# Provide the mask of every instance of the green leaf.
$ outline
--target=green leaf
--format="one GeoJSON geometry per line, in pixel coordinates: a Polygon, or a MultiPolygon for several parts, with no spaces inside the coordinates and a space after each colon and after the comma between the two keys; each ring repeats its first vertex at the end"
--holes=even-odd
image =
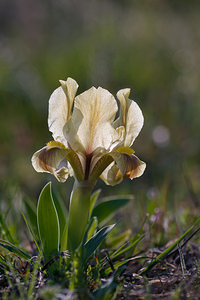
{"type": "Polygon", "coordinates": [[[7,241],[1,240],[0,241],[0,246],[1,246],[8,250],[9,251],[14,253],[20,257],[26,259],[31,259],[31,256],[29,255],[25,252],[11,243],[7,241]]]}
{"type": "Polygon", "coordinates": [[[58,194],[53,191],[52,193],[54,202],[58,216],[60,228],[60,239],[62,239],[64,231],[66,226],[67,218],[67,210],[62,199],[58,194]]]}
{"type": "Polygon", "coordinates": [[[91,217],[97,216],[96,217],[98,218],[99,224],[104,223],[114,215],[114,213],[122,207],[126,205],[130,200],[134,198],[131,196],[124,196],[126,197],[118,196],[120,197],[114,196],[115,197],[111,196],[113,197],[108,197],[104,199],[109,199],[96,205],[93,210],[91,217]]]}
{"type": "Polygon", "coordinates": [[[60,250],[61,252],[66,250],[67,249],[68,235],[68,222],[66,222],[66,225],[63,232],[62,239],[61,237],[60,242],[61,246],[60,244],[60,250]]]}
{"type": "Polygon", "coordinates": [[[106,237],[111,230],[112,230],[115,225],[114,223],[113,225],[107,226],[101,229],[86,242],[83,246],[83,261],[87,261],[92,254],[106,237]]]}
{"type": "Polygon", "coordinates": [[[96,232],[98,224],[98,221],[96,217],[95,216],[92,220],[91,224],[87,233],[87,240],[89,240],[96,232]]]}
{"type": "Polygon", "coordinates": [[[90,205],[89,218],[90,218],[92,211],[97,200],[101,192],[101,189],[96,190],[91,196],[90,199],[90,205]]]}
{"type": "Polygon", "coordinates": [[[51,182],[49,182],[43,189],[39,197],[37,211],[37,217],[38,229],[43,249],[44,256],[46,256],[46,259],[49,260],[49,256],[56,255],[59,251],[60,233],[58,216],[53,200],[51,192],[51,182]]]}

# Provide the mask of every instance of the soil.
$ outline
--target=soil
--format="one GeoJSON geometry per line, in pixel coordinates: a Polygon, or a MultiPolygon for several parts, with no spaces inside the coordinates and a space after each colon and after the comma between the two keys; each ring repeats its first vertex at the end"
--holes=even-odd
{"type": "MultiPolygon", "coordinates": [[[[120,285],[115,297],[111,300],[144,300],[160,300],[177,299],[183,300],[185,299],[196,300],[200,299],[200,245],[194,244],[186,244],[183,248],[175,250],[171,253],[165,259],[158,263],[143,276],[139,275],[168,245],[163,249],[151,249],[133,258],[125,268],[117,280],[120,285]]],[[[8,281],[6,276],[2,274],[0,277],[0,299],[2,299],[3,293],[9,295],[11,292],[8,281]]],[[[40,295],[34,295],[35,299],[47,299],[46,297],[42,298],[40,291],[50,288],[46,285],[47,282],[42,277],[37,279],[37,283],[35,287],[38,291],[40,295]]],[[[76,293],[72,296],[73,292],[67,289],[59,290],[60,299],[78,299],[76,293]]],[[[20,296],[20,292],[15,285],[16,292],[15,294],[20,296]]],[[[86,290],[86,296],[90,297],[83,300],[91,298],[86,290]]],[[[54,300],[59,298],[50,298],[54,300]]],[[[12,274],[10,279],[12,282],[12,274]]],[[[13,282],[15,281],[13,277],[13,282]]],[[[104,278],[102,278],[103,283],[104,278]]]]}
{"type": "MultiPolygon", "coordinates": [[[[137,275],[144,269],[139,260],[130,263],[124,273],[125,281],[124,287],[120,299],[135,299],[139,300],[146,299],[160,299],[164,300],[169,299],[189,299],[193,300],[200,299],[200,246],[192,244],[186,247],[180,251],[176,250],[164,260],[156,265],[144,276],[137,275]]],[[[155,249],[151,249],[144,255],[150,258],[148,258],[145,263],[150,263],[154,257],[158,255],[159,250],[155,249]]]]}

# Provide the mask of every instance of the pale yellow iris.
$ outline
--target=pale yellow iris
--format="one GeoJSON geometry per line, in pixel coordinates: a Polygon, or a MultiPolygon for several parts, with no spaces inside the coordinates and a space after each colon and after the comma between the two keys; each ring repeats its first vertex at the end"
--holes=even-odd
{"type": "Polygon", "coordinates": [[[93,87],[79,95],[75,96],[79,85],[72,78],[68,78],[67,81],[60,81],[61,86],[54,91],[49,100],[49,111],[48,124],[54,140],[50,142],[44,147],[35,153],[32,158],[32,164],[36,171],[52,173],[59,181],[63,182],[67,179],[69,175],[73,175],[77,181],[96,181],[99,176],[107,184],[113,185],[117,184],[127,177],[131,179],[142,175],[146,167],[145,163],[141,161],[134,155],[134,151],[130,148],[138,135],[143,125],[143,116],[139,107],[134,101],[129,99],[130,89],[122,89],[117,93],[117,97],[120,103],[119,117],[115,120],[118,109],[117,101],[110,92],[100,87],[97,88],[93,87]]]}

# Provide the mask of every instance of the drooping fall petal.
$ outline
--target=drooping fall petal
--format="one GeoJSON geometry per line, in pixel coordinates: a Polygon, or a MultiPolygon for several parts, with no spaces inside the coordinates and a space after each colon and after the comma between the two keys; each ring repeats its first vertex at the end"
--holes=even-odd
{"type": "Polygon", "coordinates": [[[121,182],[123,178],[128,178],[133,179],[141,176],[146,168],[146,164],[140,160],[139,159],[138,157],[133,154],[135,152],[130,148],[126,147],[122,147],[114,151],[109,154],[113,159],[115,162],[108,166],[106,170],[101,174],[101,178],[106,184],[115,185],[121,182]]]}
{"type": "Polygon", "coordinates": [[[62,144],[58,142],[53,141],[46,144],[48,145],[44,147],[35,153],[32,158],[32,164],[36,171],[39,172],[45,172],[53,174],[56,177],[58,181],[63,182],[67,179],[69,175],[69,171],[68,168],[64,165],[66,165],[66,160],[68,160],[72,166],[75,174],[78,180],[82,180],[83,179],[83,175],[82,166],[80,161],[76,153],[75,154],[73,150],[67,148],[62,144]]]}
{"type": "Polygon", "coordinates": [[[65,134],[68,141],[73,150],[79,152],[83,148],[86,155],[91,153],[98,148],[102,149],[109,149],[112,144],[119,138],[118,132],[113,128],[112,124],[114,120],[117,109],[117,104],[115,98],[106,90],[100,87],[97,89],[93,87],[79,95],[75,99],[74,106],[74,110],[72,115],[71,124],[68,122],[65,128],[65,134]],[[75,131],[76,135],[74,136],[75,131]]]}
{"type": "Polygon", "coordinates": [[[113,186],[119,184],[123,179],[121,172],[117,173],[119,169],[115,162],[112,162],[102,173],[100,176],[101,180],[103,180],[107,185],[111,185],[113,186]]]}
{"type": "Polygon", "coordinates": [[[56,177],[58,181],[63,182],[68,178],[69,174],[68,169],[64,167],[59,168],[59,166],[64,159],[65,159],[67,150],[63,144],[56,142],[50,142],[44,147],[38,151],[34,153],[33,157],[32,158],[32,164],[34,168],[37,172],[44,172],[51,173],[56,177]]]}
{"type": "Polygon", "coordinates": [[[72,107],[75,95],[78,88],[78,85],[76,81],[71,78],[68,78],[67,81],[60,81],[61,85],[61,87],[57,88],[52,94],[49,101],[49,112],[48,121],[49,129],[52,133],[53,138],[57,141],[62,143],[67,147],[68,145],[63,133],[63,129],[68,119],[70,118],[71,114],[72,107]]]}
{"type": "Polygon", "coordinates": [[[128,147],[132,145],[135,139],[138,135],[143,125],[144,120],[143,115],[141,110],[135,101],[129,99],[130,89],[123,89],[118,91],[117,96],[120,102],[120,115],[118,119],[114,122],[115,127],[121,126],[125,126],[125,131],[124,146],[128,146],[128,147]]]}

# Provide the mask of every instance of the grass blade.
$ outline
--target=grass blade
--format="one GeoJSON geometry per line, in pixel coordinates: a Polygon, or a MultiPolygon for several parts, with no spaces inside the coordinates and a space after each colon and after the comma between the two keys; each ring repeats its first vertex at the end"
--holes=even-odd
{"type": "Polygon", "coordinates": [[[29,255],[25,252],[11,243],[7,241],[1,240],[0,241],[0,246],[1,246],[9,251],[14,253],[18,255],[20,257],[29,260],[27,259],[31,259],[31,256],[29,255]]]}
{"type": "MultiPolygon", "coordinates": [[[[114,270],[116,270],[118,268],[122,266],[132,260],[130,259],[126,259],[128,260],[124,260],[119,262],[114,263],[113,266],[114,270]]],[[[112,272],[113,272],[112,268],[110,267],[108,267],[104,272],[105,275],[107,275],[112,272]]]]}
{"type": "Polygon", "coordinates": [[[138,238],[138,239],[134,241],[129,245],[121,250],[121,249],[116,250],[111,256],[112,259],[114,259],[119,256],[123,254],[125,252],[136,246],[144,237],[144,235],[138,238]],[[120,250],[122,251],[119,251],[120,250]]]}
{"type": "Polygon", "coordinates": [[[38,240],[39,240],[39,236],[37,222],[37,214],[36,210],[31,201],[28,200],[30,199],[25,198],[24,200],[23,198],[26,214],[28,218],[26,218],[29,222],[30,225],[32,229],[33,234],[34,232],[34,237],[38,240]]]}
{"type": "MultiPolygon", "coordinates": [[[[5,260],[0,257],[0,269],[2,266],[7,268],[8,269],[9,269],[9,265],[5,260]]],[[[0,256],[1,256],[1,255],[0,254],[0,256]]]]}
{"type": "Polygon", "coordinates": [[[33,230],[31,226],[28,222],[26,218],[22,212],[22,215],[27,226],[31,235],[32,235],[32,237],[37,248],[40,256],[42,256],[42,252],[39,246],[35,236],[33,230]]]}
{"type": "Polygon", "coordinates": [[[11,235],[9,230],[7,226],[1,213],[0,214],[0,223],[5,233],[6,237],[8,240],[10,242],[14,244],[15,242],[11,235]]]}

